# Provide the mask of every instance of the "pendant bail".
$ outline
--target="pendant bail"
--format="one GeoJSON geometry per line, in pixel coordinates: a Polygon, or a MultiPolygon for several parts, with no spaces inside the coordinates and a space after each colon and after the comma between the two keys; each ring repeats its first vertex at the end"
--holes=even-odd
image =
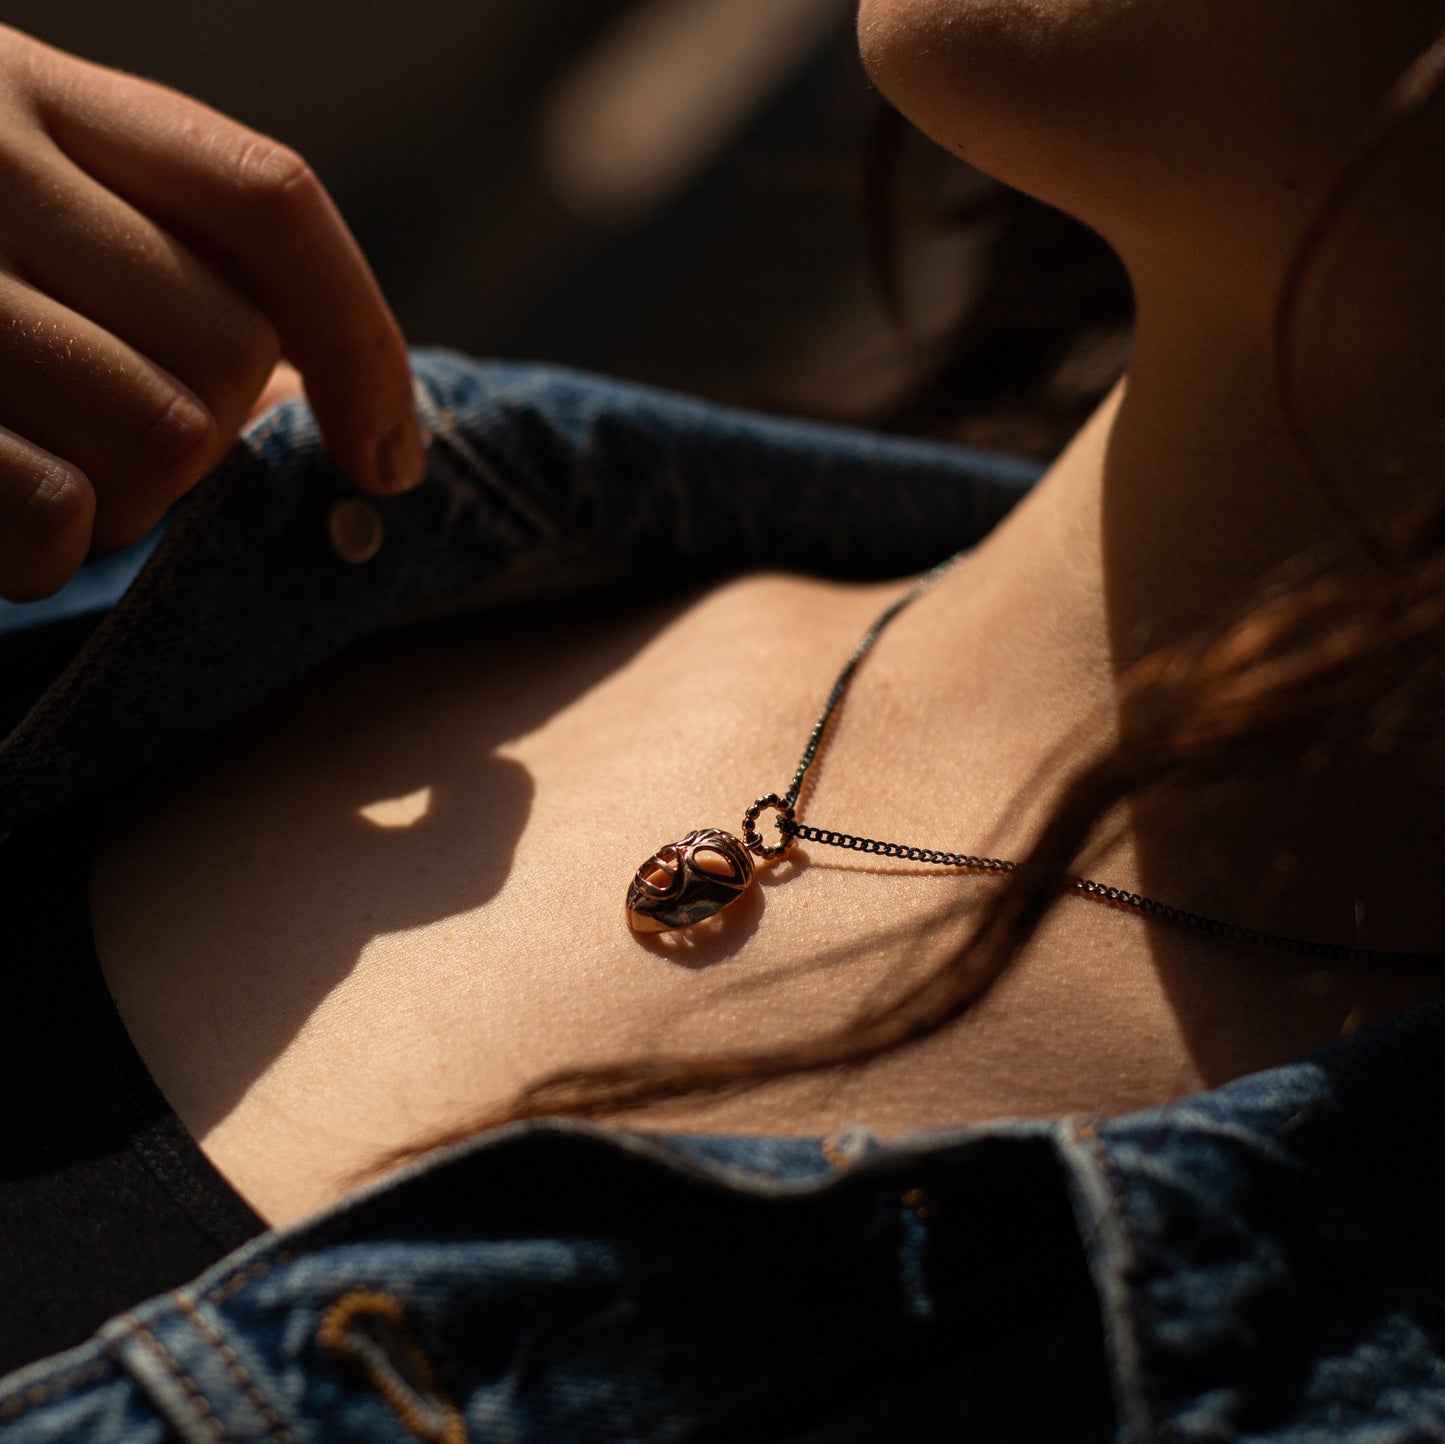
{"type": "Polygon", "coordinates": [[[771,861],[783,857],[792,847],[796,839],[789,831],[782,830],[782,842],[770,846],[763,839],[757,826],[758,819],[764,811],[771,810],[777,813],[780,819],[790,823],[795,822],[794,807],[773,792],[756,800],[746,811],[742,826],[743,840],[749,851],[762,859],[771,861]]]}

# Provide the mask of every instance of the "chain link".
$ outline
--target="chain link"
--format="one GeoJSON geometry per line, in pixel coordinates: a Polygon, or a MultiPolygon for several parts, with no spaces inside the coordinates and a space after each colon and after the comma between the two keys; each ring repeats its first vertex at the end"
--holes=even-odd
{"type": "MultiPolygon", "coordinates": [[[[816,758],[831,720],[846,693],[861,662],[873,648],[883,631],[905,608],[944,578],[965,555],[959,552],[923,575],[907,593],[888,607],[859,642],[835,682],[823,710],[812,729],[789,790],[781,802],[776,827],[785,838],[977,874],[1005,875],[1018,871],[1019,864],[1012,860],[970,855],[872,839],[803,824],[790,815],[798,801],[807,772],[816,758]]],[[[1392,952],[1308,941],[1248,928],[1189,911],[1142,895],[1085,878],[1069,877],[1065,885],[1068,890],[1098,903],[1153,918],[1226,941],[1332,961],[1391,966],[1440,967],[1445,956],[1392,952]]],[[[755,823],[758,809],[779,802],[775,797],[760,799],[748,816],[755,823]]],[[[780,856],[780,850],[766,849],[765,856],[780,856]]],[[[750,840],[749,849],[759,853],[763,849],[750,840]]]]}
{"type": "MultiPolygon", "coordinates": [[[[1179,908],[1146,896],[1085,878],[1069,877],[1064,884],[1069,891],[1099,903],[1159,919],[1178,926],[1232,942],[1300,954],[1326,960],[1378,965],[1439,967],[1445,959],[1434,955],[1392,952],[1312,942],[1240,926],[1179,908]]],[[[1019,864],[1012,860],[955,853],[846,834],[780,818],[777,830],[797,840],[880,856],[959,870],[966,873],[1003,875],[1018,871],[1019,864]]]]}
{"type": "Polygon", "coordinates": [[[926,572],[902,597],[893,603],[880,615],[857,645],[836,680],[823,709],[813,727],[789,788],[783,800],[788,808],[796,806],[805,777],[818,752],[829,723],[847,691],[858,667],[871,650],[886,627],[908,606],[945,577],[961,560],[964,554],[960,552],[926,572]]]}

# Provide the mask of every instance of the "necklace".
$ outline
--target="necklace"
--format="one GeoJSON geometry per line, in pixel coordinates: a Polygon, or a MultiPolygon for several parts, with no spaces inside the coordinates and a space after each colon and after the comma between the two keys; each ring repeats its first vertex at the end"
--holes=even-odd
{"type": "MultiPolygon", "coordinates": [[[[1018,862],[877,840],[804,824],[795,816],[804,781],[821,748],[829,724],[861,664],[886,628],[901,612],[950,573],[966,553],[961,551],[931,569],[874,621],[843,666],[811,731],[787,793],[761,795],[744,813],[740,837],[721,828],[702,828],[658,849],[637,870],[627,890],[625,909],[627,925],[639,934],[681,930],[710,919],[743,896],[756,877],[755,857],[768,864],[784,857],[798,840],[974,874],[1006,875],[1017,870],[1018,862]],[[759,832],[759,820],[768,812],[775,813],[780,842],[769,844],[759,832]]],[[[1326,960],[1389,965],[1441,965],[1441,957],[1349,947],[1287,937],[1233,924],[1086,878],[1069,877],[1065,889],[1103,905],[1157,919],[1225,941],[1300,954],[1326,960]]]]}

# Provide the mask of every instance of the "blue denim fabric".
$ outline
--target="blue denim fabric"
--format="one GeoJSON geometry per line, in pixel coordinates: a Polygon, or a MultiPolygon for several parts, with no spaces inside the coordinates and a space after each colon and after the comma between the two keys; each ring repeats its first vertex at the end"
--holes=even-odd
{"type": "Polygon", "coordinates": [[[158,543],[163,529],[159,526],[140,541],[110,556],[87,564],[57,594],[38,602],[19,604],[0,599],[0,635],[20,632],[55,623],[99,615],[109,610],[135,580],[158,543]]]}
{"type": "Polygon", "coordinates": [[[435,351],[417,357],[418,404],[431,438],[428,479],[411,495],[374,501],[386,531],[379,554],[361,565],[341,561],[327,541],[327,513],[350,489],[324,453],[309,413],[299,402],[276,408],[174,516],[140,575],[61,680],[0,747],[0,830],[112,782],[284,687],[362,636],[452,610],[498,611],[534,596],[565,597],[604,587],[666,587],[748,567],[779,567],[858,577],[901,576],[975,540],[1006,513],[1037,473],[1031,465],[950,447],[748,415],[643,388],[539,366],[475,363],[435,351]]]}
{"type": "MultiPolygon", "coordinates": [[[[853,1129],[830,1140],[646,1135],[561,1121],[504,1128],[429,1160],[305,1223],[260,1238],[190,1285],[111,1321],[92,1342],[0,1381],[0,1438],[17,1443],[133,1441],[669,1441],[1060,1440],[1109,1435],[1131,1441],[1445,1441],[1445,1151],[1437,1143],[1445,1005],[1427,1005],[1309,1058],[1163,1108],[1114,1120],[1012,1121],[887,1141],[853,1129]],[[1089,1349],[1101,1314],[1110,1396],[1096,1394],[1089,1349]]],[[[434,354],[417,361],[423,409],[435,436],[429,479],[418,494],[377,503],[386,539],[372,561],[344,563],[326,542],[326,509],[344,493],[299,406],[275,412],[172,522],[144,571],[62,677],[0,749],[0,830],[113,782],[286,684],[359,635],[466,606],[504,618],[520,598],[620,585],[654,586],[742,565],[797,566],[862,577],[914,570],[982,536],[1028,484],[1027,469],[967,452],[758,418],[546,368],[477,365],[434,354]]]]}

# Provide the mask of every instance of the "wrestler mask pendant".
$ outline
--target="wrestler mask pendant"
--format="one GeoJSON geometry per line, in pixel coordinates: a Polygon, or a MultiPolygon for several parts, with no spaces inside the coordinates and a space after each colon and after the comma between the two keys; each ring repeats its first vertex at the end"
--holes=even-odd
{"type": "Polygon", "coordinates": [[[680,841],[663,846],[638,868],[626,895],[626,918],[629,926],[636,932],[659,932],[686,928],[712,917],[744,894],[754,875],[754,863],[744,843],[724,829],[696,829],[680,841]]]}

